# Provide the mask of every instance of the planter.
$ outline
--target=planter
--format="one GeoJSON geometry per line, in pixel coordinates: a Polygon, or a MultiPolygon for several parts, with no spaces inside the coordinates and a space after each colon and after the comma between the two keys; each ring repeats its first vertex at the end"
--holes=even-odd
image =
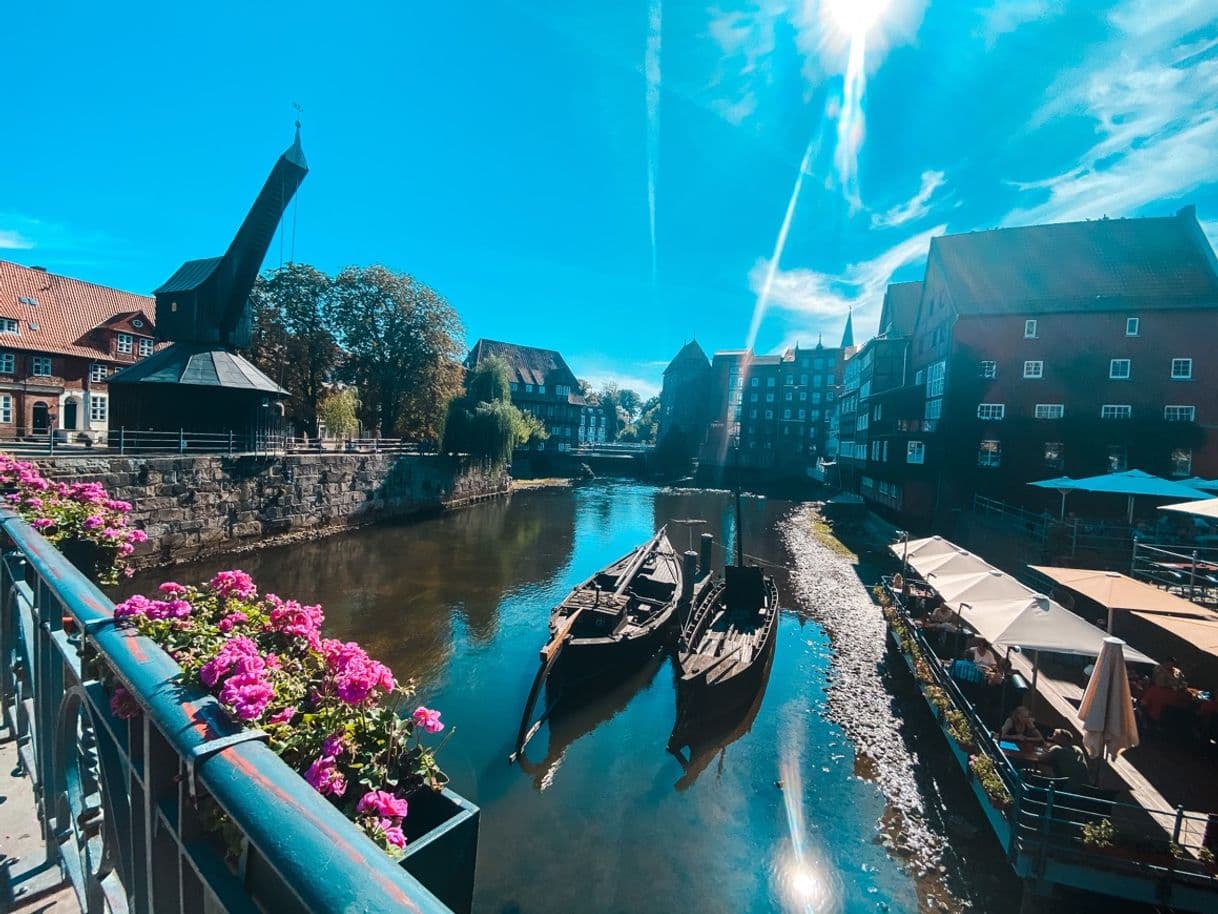
{"type": "Polygon", "coordinates": [[[91,581],[96,583],[99,577],[100,568],[108,564],[105,560],[102,549],[96,544],[90,541],[71,539],[65,539],[56,546],[66,559],[91,581]]]}
{"type": "Polygon", "coordinates": [[[447,787],[440,791],[420,790],[409,797],[409,813],[403,824],[408,841],[406,853],[400,864],[455,914],[469,914],[473,901],[480,809],[447,787]]]}

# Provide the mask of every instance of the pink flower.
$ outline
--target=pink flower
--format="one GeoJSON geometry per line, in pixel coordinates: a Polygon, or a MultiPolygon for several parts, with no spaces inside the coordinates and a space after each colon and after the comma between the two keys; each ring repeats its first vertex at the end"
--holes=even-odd
{"type": "Polygon", "coordinates": [[[148,598],[137,594],[114,606],[114,619],[119,622],[131,619],[137,616],[147,616],[149,608],[154,604],[148,598]]]}
{"type": "Polygon", "coordinates": [[[240,599],[249,599],[257,595],[257,589],[250,575],[240,570],[231,570],[217,573],[209,582],[209,586],[223,598],[236,597],[240,599]]]}
{"type": "Polygon", "coordinates": [[[288,706],[268,717],[266,723],[270,725],[280,725],[290,723],[297,714],[297,710],[296,706],[288,706]]]}
{"type": "Polygon", "coordinates": [[[445,725],[440,721],[441,712],[421,706],[414,711],[412,716],[415,723],[427,732],[432,734],[440,732],[444,729],[445,725]]]}
{"type": "Polygon", "coordinates": [[[49,518],[37,518],[30,523],[32,527],[38,530],[45,530],[53,526],[55,522],[49,518]]]}
{"type": "Polygon", "coordinates": [[[322,752],[324,756],[336,758],[344,753],[347,749],[347,745],[343,734],[337,733],[326,738],[323,743],[322,752]]]}
{"type": "Polygon", "coordinates": [[[274,697],[274,688],[260,676],[260,671],[254,672],[239,671],[227,679],[218,696],[221,702],[231,707],[240,719],[246,721],[256,720],[264,713],[266,708],[274,697]]]}
{"type": "Polygon", "coordinates": [[[314,761],[307,770],[304,776],[306,781],[318,792],[323,795],[343,796],[347,786],[345,778],[337,768],[335,759],[331,757],[321,757],[314,761]]]}
{"type": "Polygon", "coordinates": [[[320,628],[324,620],[324,615],[320,605],[305,606],[294,600],[284,601],[273,595],[268,595],[267,599],[274,607],[270,614],[267,629],[302,638],[306,640],[313,649],[321,650],[320,628]]]}
{"type": "Polygon", "coordinates": [[[377,823],[382,832],[387,843],[403,850],[407,844],[407,840],[400,826],[394,824],[388,820],[382,819],[377,823]]]}
{"type": "Polygon", "coordinates": [[[145,543],[148,539],[148,535],[144,530],[138,529],[133,529],[128,532],[129,541],[133,543],[145,543]]]}
{"type": "Polygon", "coordinates": [[[218,681],[236,668],[239,672],[252,673],[261,671],[265,665],[258,651],[257,645],[249,638],[243,636],[230,639],[214,657],[201,667],[199,673],[200,681],[209,688],[214,687],[218,681]]]}
{"type": "Polygon", "coordinates": [[[219,621],[218,626],[219,631],[226,634],[230,632],[237,624],[247,622],[249,617],[244,613],[239,611],[230,614],[219,621]]]}
{"type": "Polygon", "coordinates": [[[29,497],[24,500],[24,503],[27,507],[35,509],[41,509],[43,506],[43,499],[36,497],[29,497]]]}
{"type": "Polygon", "coordinates": [[[333,639],[327,639],[321,643],[322,652],[325,654],[328,668],[332,674],[336,691],[341,700],[350,705],[362,704],[378,687],[387,692],[396,688],[396,682],[390,670],[382,664],[369,658],[366,652],[355,642],[344,643],[333,639]]]}
{"type": "Polygon", "coordinates": [[[374,813],[381,817],[389,819],[400,820],[407,816],[408,806],[407,801],[389,792],[375,789],[364,794],[359,801],[356,808],[357,814],[363,814],[374,813]]]}
{"type": "Polygon", "coordinates": [[[183,596],[188,592],[188,588],[181,584],[174,582],[164,582],[157,588],[161,593],[170,596],[183,596]]]}
{"type": "Polygon", "coordinates": [[[110,710],[116,718],[127,720],[139,716],[141,712],[140,708],[133,695],[123,686],[115,686],[114,692],[109,701],[110,710]]]}
{"type": "Polygon", "coordinates": [[[89,530],[94,530],[104,525],[104,519],[99,515],[90,515],[84,520],[83,525],[84,529],[89,530]]]}

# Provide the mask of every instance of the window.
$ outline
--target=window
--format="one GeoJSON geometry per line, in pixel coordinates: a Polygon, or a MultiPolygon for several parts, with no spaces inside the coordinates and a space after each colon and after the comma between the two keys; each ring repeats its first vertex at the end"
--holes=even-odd
{"type": "Polygon", "coordinates": [[[794,377],[791,373],[785,376],[785,384],[789,386],[794,384],[794,377]]]}
{"type": "Polygon", "coordinates": [[[1111,359],[1109,379],[1129,379],[1131,375],[1131,361],[1128,359],[1111,359]]]}
{"type": "Polygon", "coordinates": [[[767,392],[766,397],[766,402],[775,402],[775,394],[772,392],[767,392]]]}
{"type": "Polygon", "coordinates": [[[546,391],[545,385],[537,385],[537,394],[544,394],[546,391]]]}
{"type": "Polygon", "coordinates": [[[15,374],[15,355],[12,353],[0,353],[0,374],[15,374]]]}
{"type": "Polygon", "coordinates": [[[1108,446],[1108,472],[1125,472],[1128,468],[1127,453],[1127,449],[1125,445],[1115,445],[1108,446]]]}
{"type": "Polygon", "coordinates": [[[937,420],[941,418],[943,399],[935,399],[926,401],[925,419],[930,420],[937,420]]]}
{"type": "Polygon", "coordinates": [[[35,376],[46,377],[52,375],[52,365],[50,357],[40,356],[34,356],[31,361],[31,374],[35,376]]]}
{"type": "Polygon", "coordinates": [[[1164,419],[1167,421],[1177,421],[1188,422],[1195,421],[1195,406],[1189,405],[1169,405],[1164,407],[1164,419]]]}
{"type": "Polygon", "coordinates": [[[808,374],[801,374],[800,377],[799,384],[802,386],[806,386],[808,382],[808,374]]]}
{"type": "Polygon", "coordinates": [[[758,415],[758,409],[750,409],[750,418],[756,419],[758,415]]]}
{"type": "Polygon", "coordinates": [[[1140,318],[1132,317],[1126,319],[1125,335],[1131,337],[1138,336],[1140,331],[1140,318]]]}
{"type": "Polygon", "coordinates": [[[773,419],[774,414],[772,409],[767,409],[765,412],[765,419],[773,419]]]}
{"type": "Polygon", "coordinates": [[[525,393],[532,393],[534,389],[533,384],[529,383],[525,383],[525,393]]]}
{"type": "Polygon", "coordinates": [[[988,360],[979,362],[979,373],[982,378],[995,378],[997,371],[997,362],[988,360]]]}
{"type": "Polygon", "coordinates": [[[1187,380],[1192,378],[1192,358],[1173,358],[1171,364],[1171,378],[1174,380],[1187,380]]]}
{"type": "Polygon", "coordinates": [[[1039,419],[1059,419],[1063,417],[1064,413],[1064,404],[1036,404],[1034,411],[1034,418],[1039,419]]]}
{"type": "Polygon", "coordinates": [[[760,379],[757,377],[752,377],[750,383],[752,387],[758,387],[760,383],[760,379]]]}
{"type": "Polygon", "coordinates": [[[925,369],[919,369],[915,374],[914,382],[916,386],[920,386],[925,383],[925,369]]]}
{"type": "Polygon", "coordinates": [[[924,441],[914,440],[907,441],[907,464],[924,464],[925,450],[924,441]]]}
{"type": "Polygon", "coordinates": [[[1132,411],[1130,405],[1103,405],[1101,408],[1101,418],[1106,419],[1126,419],[1131,418],[1132,411]]]}
{"type": "Polygon", "coordinates": [[[811,420],[820,420],[820,409],[812,409],[809,413],[811,420]]]}
{"type": "Polygon", "coordinates": [[[1046,469],[1060,471],[1064,465],[1064,447],[1062,442],[1044,442],[1044,462],[1046,469]]]}
{"type": "Polygon", "coordinates": [[[1176,448],[1171,452],[1170,459],[1172,470],[1172,475],[1184,477],[1191,476],[1192,472],[1192,453],[1191,449],[1185,448],[1176,448]]]}
{"type": "Polygon", "coordinates": [[[982,403],[978,405],[977,414],[977,418],[985,420],[1002,420],[1005,415],[1005,404],[982,403]]]}
{"type": "Polygon", "coordinates": [[[1038,379],[1043,377],[1043,361],[1025,361],[1023,368],[1023,377],[1026,379],[1038,379]]]}
{"type": "Polygon", "coordinates": [[[17,320],[9,318],[0,318],[0,333],[19,334],[19,323],[17,320]]]}
{"type": "Polygon", "coordinates": [[[90,404],[90,418],[92,421],[103,422],[107,420],[108,410],[108,401],[107,397],[93,393],[89,398],[90,404]]]}
{"type": "Polygon", "coordinates": [[[803,420],[806,418],[806,409],[798,409],[798,419],[803,420]]]}
{"type": "Polygon", "coordinates": [[[993,439],[981,440],[978,453],[978,466],[982,467],[995,468],[1001,466],[1001,442],[993,439]]]}
{"type": "Polygon", "coordinates": [[[119,333],[117,336],[117,352],[121,354],[131,354],[133,351],[133,338],[131,334],[119,333]]]}
{"type": "Polygon", "coordinates": [[[1025,320],[1024,333],[1024,338],[1030,339],[1037,338],[1038,325],[1036,319],[1025,320]]]}
{"type": "Polygon", "coordinates": [[[808,396],[806,391],[800,391],[799,396],[799,401],[806,401],[808,396]]]}
{"type": "Polygon", "coordinates": [[[791,411],[788,407],[788,409],[784,409],[783,414],[783,418],[787,420],[791,419],[791,411]]]}
{"type": "Polygon", "coordinates": [[[776,377],[772,376],[766,379],[768,387],[776,387],[776,377]]]}
{"type": "Polygon", "coordinates": [[[793,400],[793,391],[786,391],[784,395],[784,400],[788,402],[793,400]]]}
{"type": "Polygon", "coordinates": [[[874,408],[872,413],[872,417],[874,420],[878,420],[882,419],[882,404],[876,404],[874,408]]]}
{"type": "Polygon", "coordinates": [[[942,360],[931,365],[927,370],[927,382],[926,395],[928,399],[930,398],[942,396],[944,391],[946,367],[946,362],[942,360]]]}
{"type": "Polygon", "coordinates": [[[138,341],[138,353],[140,357],[145,357],[150,356],[153,352],[153,340],[142,336],[138,341]]]}
{"type": "MultiPolygon", "coordinates": [[[[518,382],[510,382],[510,392],[518,392],[518,382]]],[[[96,370],[100,368],[102,371],[103,376],[105,371],[105,366],[94,365],[94,371],[96,374],[96,370]]],[[[98,380],[95,377],[94,380],[98,380]]]]}
{"type": "Polygon", "coordinates": [[[11,424],[13,420],[13,400],[11,395],[7,394],[0,394],[0,423],[11,424]]]}
{"type": "Polygon", "coordinates": [[[758,402],[759,397],[759,393],[752,393],[750,396],[750,402],[758,402]]]}

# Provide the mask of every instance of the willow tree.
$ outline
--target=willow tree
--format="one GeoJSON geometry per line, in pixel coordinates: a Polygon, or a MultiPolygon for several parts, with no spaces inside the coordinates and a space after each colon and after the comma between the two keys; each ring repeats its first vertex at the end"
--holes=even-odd
{"type": "Polygon", "coordinates": [[[438,438],[449,400],[461,389],[462,325],[454,309],[438,293],[409,275],[378,266],[345,268],[332,283],[332,312],[339,337],[347,353],[340,372],[359,388],[362,415],[367,425],[379,428],[382,435],[421,438],[438,438]]]}
{"type": "Polygon", "coordinates": [[[478,366],[468,372],[465,381],[465,393],[450,400],[445,422],[442,449],[449,453],[464,453],[495,467],[509,464],[515,448],[547,437],[544,427],[536,417],[515,407],[510,401],[509,366],[501,357],[491,357],[481,361],[478,366]]]}

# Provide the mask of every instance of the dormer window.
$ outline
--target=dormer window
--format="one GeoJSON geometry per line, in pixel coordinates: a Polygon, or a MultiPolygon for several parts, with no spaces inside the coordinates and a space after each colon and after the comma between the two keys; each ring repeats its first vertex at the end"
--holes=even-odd
{"type": "Polygon", "coordinates": [[[117,352],[120,354],[131,354],[133,351],[133,344],[134,340],[132,335],[124,333],[117,333],[117,352]]]}
{"type": "Polygon", "coordinates": [[[11,318],[0,318],[0,333],[19,334],[19,321],[11,318]]]}
{"type": "Polygon", "coordinates": [[[140,357],[146,357],[152,355],[153,351],[153,340],[145,337],[138,338],[138,353],[140,357]]]}
{"type": "Polygon", "coordinates": [[[131,321],[132,327],[136,329],[141,329],[144,325],[143,319],[136,318],[131,321]]]}

